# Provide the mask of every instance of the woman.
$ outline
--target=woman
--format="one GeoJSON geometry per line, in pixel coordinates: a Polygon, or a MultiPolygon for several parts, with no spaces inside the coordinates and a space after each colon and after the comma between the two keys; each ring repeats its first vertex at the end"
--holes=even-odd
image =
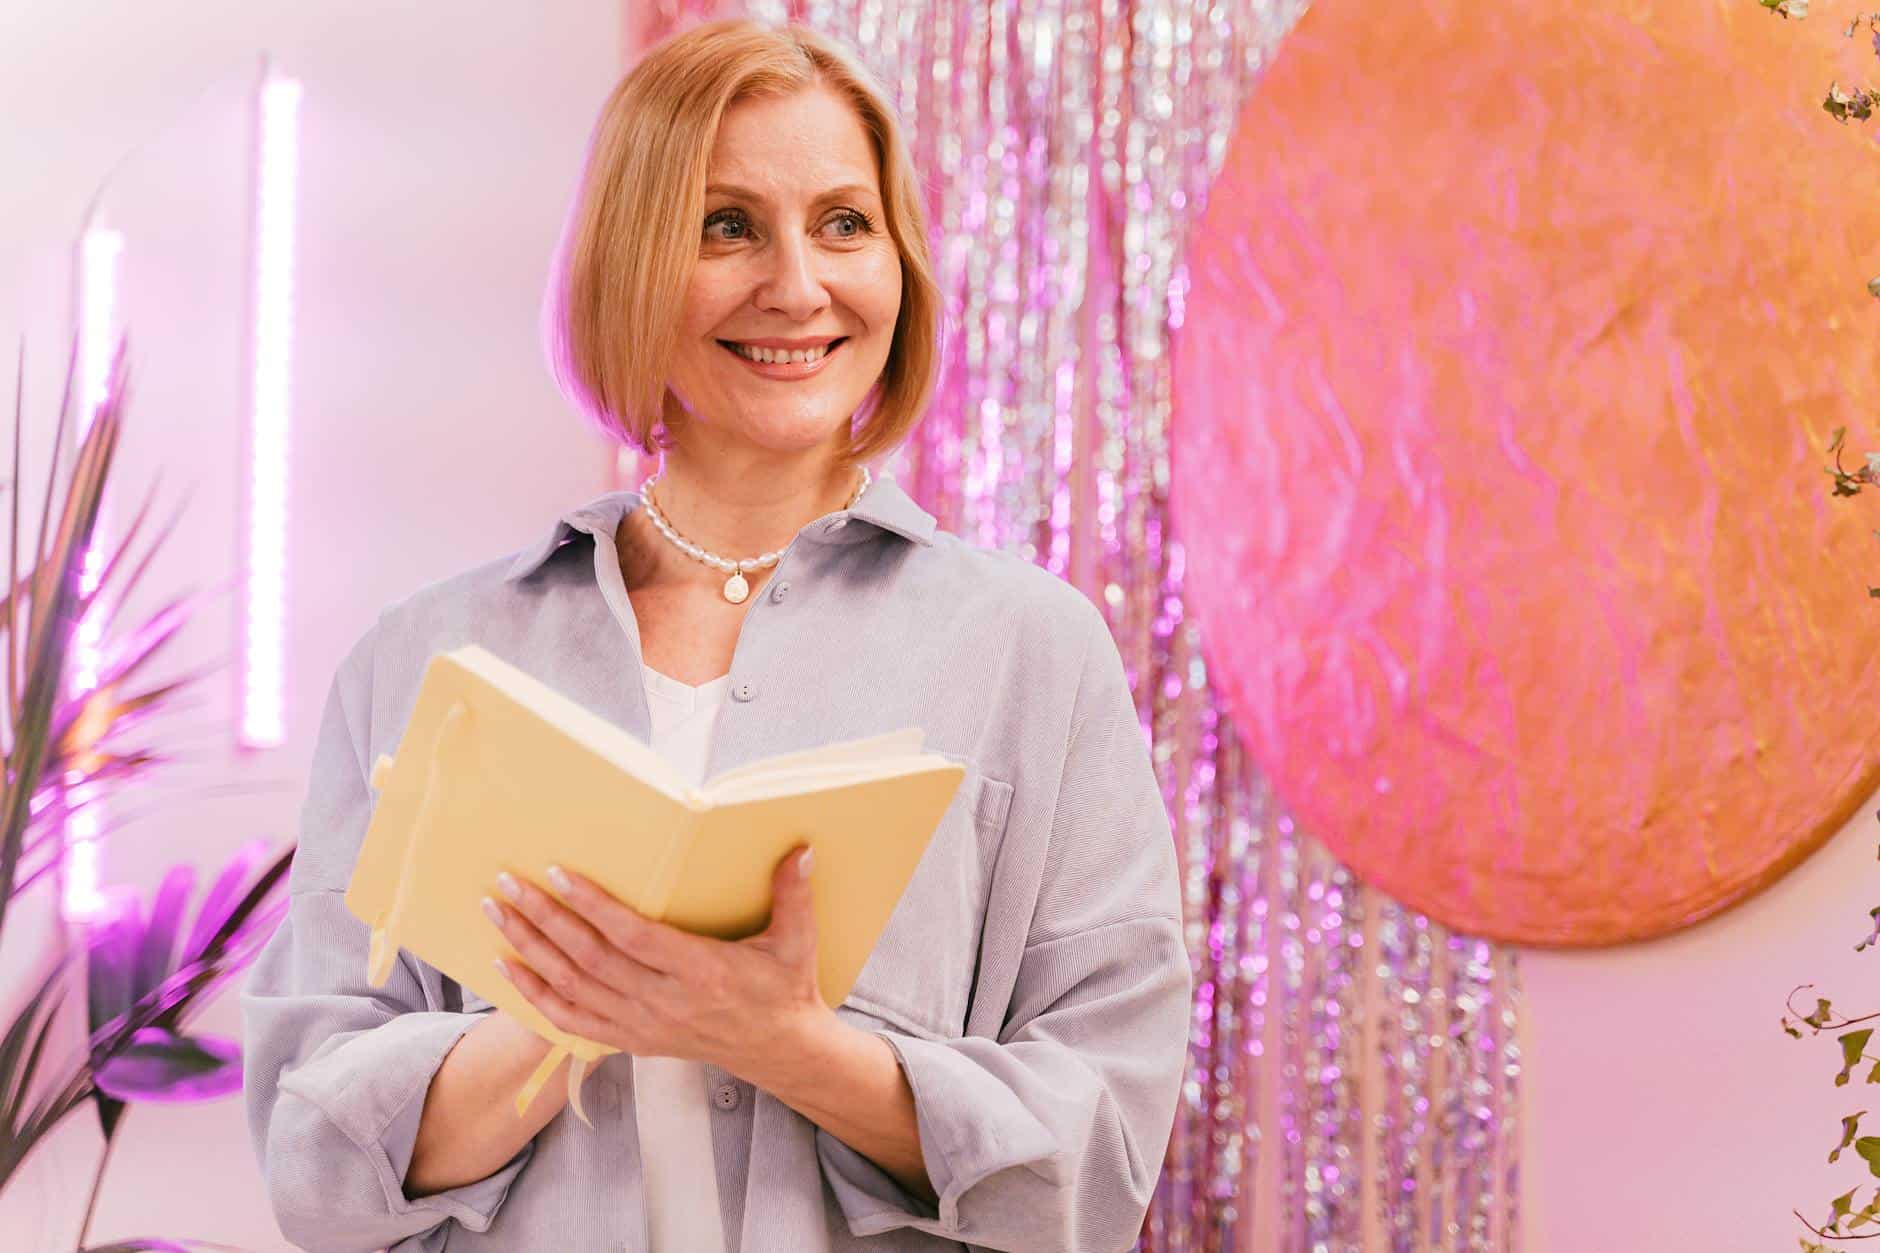
{"type": "Polygon", "coordinates": [[[568,511],[538,546],[423,589],[385,610],[341,662],[324,709],[284,922],[257,962],[244,993],[249,1121],[281,1229],[307,1249],[740,1250],[1124,1249],[1134,1244],[1168,1144],[1182,1075],[1191,988],[1171,832],[1119,656],[1099,612],[1078,591],[1026,561],[964,543],[866,464],[906,435],[931,392],[939,311],[915,175],[888,105],[849,56],[810,31],[733,21],[697,27],[655,48],[620,84],[601,115],[547,304],[557,373],[568,393],[615,437],[664,455],[647,482],[568,511]],[[769,928],[737,943],[696,936],[646,920],[571,872],[554,884],[494,883],[484,907],[521,959],[504,972],[555,1025],[613,1046],[582,1088],[593,1131],[574,1119],[558,1074],[518,1119],[508,1098],[548,1053],[547,1042],[405,953],[382,988],[366,984],[367,932],[341,899],[371,811],[368,764],[395,748],[428,657],[470,641],[491,649],[666,752],[693,781],[763,756],[910,725],[967,769],[959,789],[850,995],[831,1011],[817,989],[807,859],[796,849],[776,866],[769,928]]]}

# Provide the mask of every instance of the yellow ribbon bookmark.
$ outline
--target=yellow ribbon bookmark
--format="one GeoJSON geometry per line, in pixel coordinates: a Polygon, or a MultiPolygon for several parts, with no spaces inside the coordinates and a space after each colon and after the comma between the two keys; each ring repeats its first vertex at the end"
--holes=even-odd
{"type": "Polygon", "coordinates": [[[562,1060],[572,1058],[567,1082],[569,1104],[578,1118],[592,1130],[593,1124],[586,1114],[581,1101],[581,1086],[591,1063],[588,1059],[572,1052],[568,1046],[557,1044],[524,1083],[515,1100],[515,1109],[518,1116],[523,1116],[536,1095],[562,1060]]]}

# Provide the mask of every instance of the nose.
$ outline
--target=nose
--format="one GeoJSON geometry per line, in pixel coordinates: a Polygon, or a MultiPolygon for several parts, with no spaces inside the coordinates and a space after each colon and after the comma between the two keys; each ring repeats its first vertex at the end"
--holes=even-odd
{"type": "Polygon", "coordinates": [[[817,269],[819,258],[810,241],[792,232],[782,235],[774,247],[768,249],[769,270],[755,296],[760,307],[778,311],[797,321],[806,320],[823,310],[829,302],[829,295],[817,269]]]}

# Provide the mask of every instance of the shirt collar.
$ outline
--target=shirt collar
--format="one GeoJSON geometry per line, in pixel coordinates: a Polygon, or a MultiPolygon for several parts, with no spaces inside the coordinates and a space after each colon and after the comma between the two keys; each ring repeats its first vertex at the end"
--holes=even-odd
{"type": "MultiPolygon", "coordinates": [[[[937,519],[912,500],[888,473],[873,476],[870,486],[851,507],[805,527],[798,535],[817,542],[846,543],[864,537],[845,527],[848,520],[857,520],[916,543],[931,547],[937,519]]],[[[643,502],[639,491],[628,489],[607,493],[562,514],[546,536],[519,554],[506,573],[505,581],[521,580],[535,571],[576,531],[592,534],[604,527],[610,535],[626,514],[643,502]]]]}

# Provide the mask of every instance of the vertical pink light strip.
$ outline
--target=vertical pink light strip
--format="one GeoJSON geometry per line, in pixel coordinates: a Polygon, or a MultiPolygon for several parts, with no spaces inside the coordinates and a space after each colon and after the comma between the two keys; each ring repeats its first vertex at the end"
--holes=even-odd
{"type": "MultiPolygon", "coordinates": [[[[94,413],[105,398],[111,361],[118,282],[118,263],[124,248],[124,236],[118,231],[93,224],[83,235],[80,256],[80,400],[76,444],[81,444],[89,431],[94,413]]],[[[76,920],[96,916],[106,904],[100,885],[97,839],[100,828],[99,800],[79,793],[68,798],[77,809],[65,823],[66,858],[62,907],[66,918],[76,920]]],[[[69,693],[75,697],[97,686],[101,661],[101,623],[96,611],[83,619],[75,632],[69,693]]],[[[95,590],[102,566],[101,541],[107,527],[102,508],[81,576],[81,592],[87,596],[95,590]]]]}
{"type": "Polygon", "coordinates": [[[259,122],[255,211],[253,348],[242,702],[239,738],[243,747],[278,747],[284,737],[284,609],[291,370],[292,312],[300,82],[264,72],[258,96],[259,122]]]}

